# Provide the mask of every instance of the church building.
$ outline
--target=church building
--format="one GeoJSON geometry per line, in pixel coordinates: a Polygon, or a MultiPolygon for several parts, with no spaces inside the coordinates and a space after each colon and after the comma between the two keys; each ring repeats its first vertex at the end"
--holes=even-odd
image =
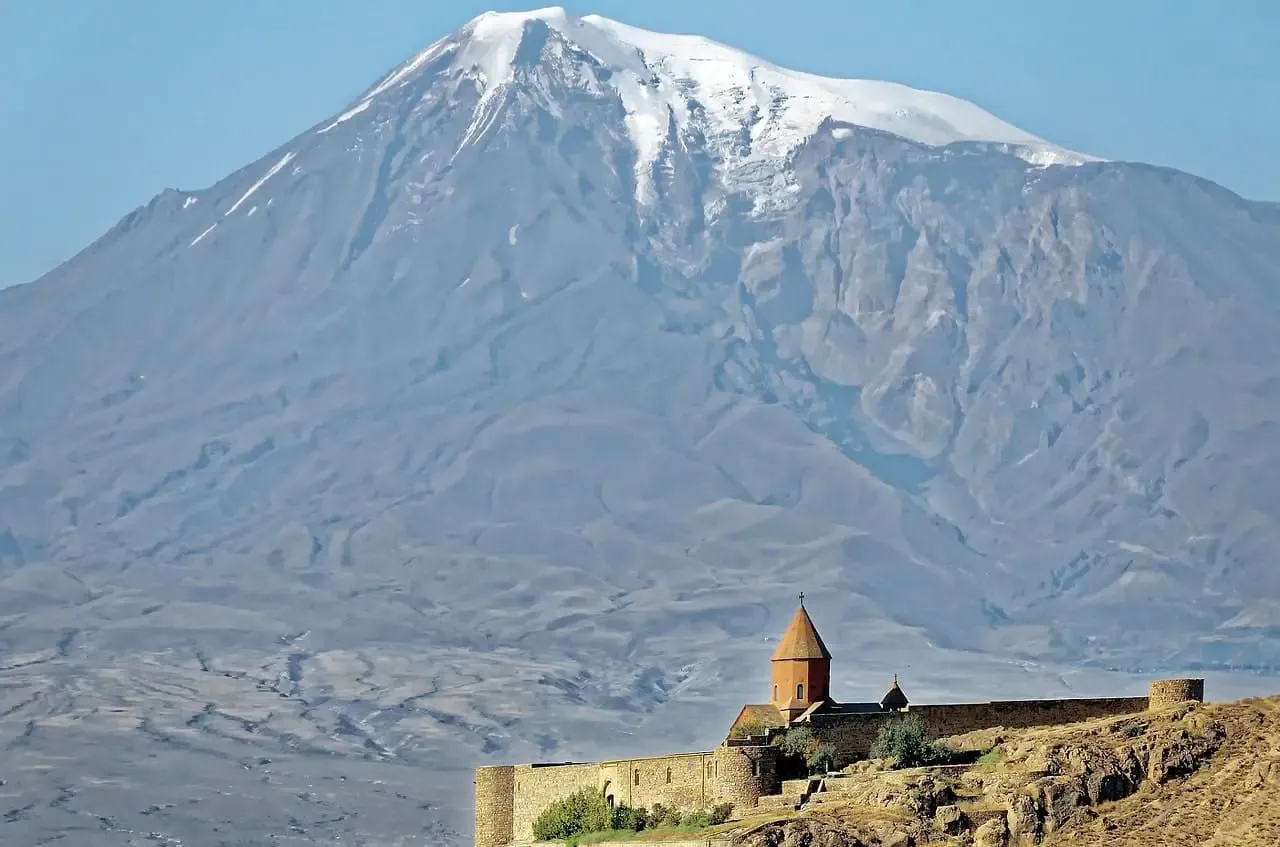
{"type": "Polygon", "coordinates": [[[890,712],[904,710],[909,703],[896,678],[888,692],[879,703],[839,704],[830,697],[830,685],[832,656],[807,611],[801,593],[800,605],[771,657],[771,698],[769,703],[745,705],[735,720],[731,732],[742,727],[758,727],[766,731],[808,721],[812,716],[875,712],[890,712]]]}

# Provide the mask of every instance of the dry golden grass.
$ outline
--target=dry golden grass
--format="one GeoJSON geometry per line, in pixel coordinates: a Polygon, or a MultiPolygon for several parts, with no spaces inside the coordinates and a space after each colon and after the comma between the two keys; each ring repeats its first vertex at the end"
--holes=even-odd
{"type": "MultiPolygon", "coordinates": [[[[1200,707],[1206,716],[1220,721],[1226,730],[1226,741],[1205,764],[1189,777],[1146,789],[1131,797],[1097,807],[1098,818],[1086,826],[1074,827],[1050,835],[1043,843],[1049,847],[1068,844],[1088,844],[1100,847],[1154,847],[1190,845],[1197,847],[1280,847],[1280,696],[1200,707]]],[[[1171,714],[1153,715],[1153,725],[1173,719],[1171,714]]]]}

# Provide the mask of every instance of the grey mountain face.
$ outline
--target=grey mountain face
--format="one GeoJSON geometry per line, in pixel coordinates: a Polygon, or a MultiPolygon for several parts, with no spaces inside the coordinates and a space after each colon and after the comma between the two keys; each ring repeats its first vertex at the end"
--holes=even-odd
{"type": "MultiPolygon", "coordinates": [[[[246,771],[283,796],[317,795],[287,817],[314,838],[398,826],[446,841],[465,830],[471,766],[479,761],[628,753],[659,729],[671,747],[714,743],[736,704],[761,696],[770,646],[803,589],[837,660],[836,697],[877,696],[895,666],[915,699],[1033,694],[1114,686],[1082,668],[1275,671],[1280,665],[1280,313],[1280,212],[1184,174],[1121,162],[1034,167],[1003,145],[964,141],[940,147],[829,119],[782,161],[729,179],[724,140],[674,114],[651,167],[644,166],[610,67],[555,26],[531,19],[523,28],[508,85],[487,88],[458,69],[465,31],[338,122],[327,121],[204,192],[167,191],[38,283],[0,292],[0,610],[13,760],[39,794],[38,758],[86,736],[174,796],[160,802],[170,830],[207,833],[220,820],[259,833],[281,824],[282,808],[244,812],[267,788],[241,788],[239,810],[208,809],[209,791],[172,776],[197,767],[246,771]],[[315,785],[370,766],[360,756],[414,771],[395,792],[315,785]],[[173,765],[144,759],[159,744],[173,765]]],[[[158,827],[153,816],[99,827],[92,804],[122,805],[73,785],[75,825],[111,834],[158,827]]],[[[35,831],[62,819],[40,808],[18,817],[35,831]]]]}

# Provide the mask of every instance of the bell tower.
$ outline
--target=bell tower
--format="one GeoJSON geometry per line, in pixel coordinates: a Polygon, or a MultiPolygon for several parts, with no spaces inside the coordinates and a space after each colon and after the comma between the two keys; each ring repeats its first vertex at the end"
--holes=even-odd
{"type": "Polygon", "coordinates": [[[829,701],[830,669],[831,655],[803,605],[804,594],[800,593],[800,606],[772,656],[772,703],[787,721],[793,720],[815,703],[829,701]]]}

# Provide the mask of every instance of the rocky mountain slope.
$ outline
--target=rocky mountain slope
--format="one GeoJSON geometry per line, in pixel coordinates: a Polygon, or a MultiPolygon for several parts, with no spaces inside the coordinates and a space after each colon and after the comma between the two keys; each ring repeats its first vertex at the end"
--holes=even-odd
{"type": "MultiPolygon", "coordinates": [[[[622,755],[652,748],[655,727],[673,749],[715,743],[737,706],[765,690],[769,647],[803,589],[836,656],[833,695],[871,699],[902,671],[916,700],[1141,692],[1145,683],[1103,670],[1273,671],[1279,664],[1276,268],[1280,267],[1280,209],[1238,197],[1202,179],[1062,150],[967,103],[886,83],[816,79],[694,37],[657,35],[556,10],[484,16],[419,53],[342,111],[206,190],[163,192],[83,252],[36,283],[0,291],[0,646],[5,653],[2,725],[39,801],[18,817],[38,829],[75,808],[65,797],[100,797],[103,776],[86,764],[83,785],[57,784],[44,756],[112,750],[105,760],[140,768],[129,779],[175,793],[162,808],[119,828],[202,832],[246,822],[264,760],[291,757],[290,786],[332,776],[329,756],[368,757],[428,769],[409,780],[403,818],[386,811],[384,797],[344,789],[311,807],[262,806],[254,832],[298,826],[315,838],[366,833],[364,819],[448,840],[470,818],[467,767],[494,759],[622,755]],[[183,755],[213,757],[236,810],[186,802],[207,795],[183,755]]],[[[99,801],[85,799],[74,820],[97,828],[99,801]]]]}
{"type": "Polygon", "coordinates": [[[864,845],[969,844],[979,847],[1080,844],[1128,847],[1194,844],[1228,847],[1267,847],[1280,842],[1280,697],[1209,706],[1185,705],[1155,713],[1092,721],[1065,727],[977,734],[950,740],[959,750],[969,746],[990,751],[980,765],[882,772],[871,762],[843,779],[829,779],[828,791],[814,796],[819,802],[797,815],[727,830],[722,836],[743,847],[860,847],[864,845]]]}

